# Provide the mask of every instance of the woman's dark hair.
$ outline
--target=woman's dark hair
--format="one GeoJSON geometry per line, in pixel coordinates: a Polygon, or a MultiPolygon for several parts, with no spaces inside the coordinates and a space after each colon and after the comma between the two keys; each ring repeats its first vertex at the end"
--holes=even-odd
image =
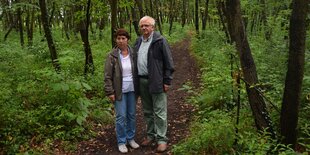
{"type": "Polygon", "coordinates": [[[128,32],[124,29],[118,29],[115,34],[115,37],[120,36],[124,36],[129,40],[130,40],[130,36],[128,32]]]}

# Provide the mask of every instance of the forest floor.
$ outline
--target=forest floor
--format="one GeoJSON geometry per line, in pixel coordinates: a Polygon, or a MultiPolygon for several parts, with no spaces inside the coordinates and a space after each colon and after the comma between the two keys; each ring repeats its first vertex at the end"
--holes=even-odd
{"type": "MultiPolygon", "coordinates": [[[[181,41],[176,43],[171,46],[174,62],[175,68],[174,77],[172,86],[168,92],[168,131],[167,135],[169,139],[167,151],[160,154],[172,154],[171,150],[174,145],[180,142],[187,137],[190,133],[190,124],[192,116],[195,112],[195,107],[185,101],[189,97],[190,94],[183,90],[179,90],[183,85],[188,82],[192,83],[194,88],[198,88],[200,79],[200,71],[197,64],[195,59],[191,56],[190,51],[190,36],[181,41]]],[[[103,126],[97,129],[97,136],[90,140],[81,142],[78,146],[77,151],[73,154],[89,154],[87,155],[100,154],[115,155],[122,154],[118,151],[115,133],[115,128],[113,124],[107,126],[103,126]]],[[[139,145],[146,136],[146,127],[145,123],[143,119],[142,106],[140,101],[138,99],[137,108],[137,123],[136,136],[135,140],[139,145]]],[[[156,148],[157,146],[154,142],[151,146],[147,147],[141,147],[137,149],[132,149],[129,147],[129,152],[126,154],[135,155],[156,154],[156,148]]]]}

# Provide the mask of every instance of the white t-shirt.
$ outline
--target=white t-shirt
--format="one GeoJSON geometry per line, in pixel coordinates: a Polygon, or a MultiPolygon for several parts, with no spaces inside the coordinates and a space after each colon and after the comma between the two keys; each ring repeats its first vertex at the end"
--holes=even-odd
{"type": "Polygon", "coordinates": [[[124,93],[134,91],[133,79],[132,70],[132,69],[130,57],[128,54],[126,57],[124,57],[120,54],[121,61],[122,65],[122,73],[123,79],[122,92],[124,93]]]}

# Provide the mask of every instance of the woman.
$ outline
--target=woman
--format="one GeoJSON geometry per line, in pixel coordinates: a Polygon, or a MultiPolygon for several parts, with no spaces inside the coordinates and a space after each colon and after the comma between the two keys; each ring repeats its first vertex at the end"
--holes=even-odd
{"type": "Polygon", "coordinates": [[[127,142],[131,147],[135,149],[140,146],[135,142],[134,138],[136,130],[136,96],[134,92],[135,88],[134,89],[135,84],[134,69],[135,68],[133,59],[132,50],[128,45],[130,37],[129,33],[125,29],[120,29],[116,31],[116,42],[117,46],[109,53],[107,59],[106,59],[104,75],[105,79],[105,92],[108,97],[114,104],[116,115],[116,133],[118,148],[121,153],[127,153],[128,151],[126,146],[127,142]]]}

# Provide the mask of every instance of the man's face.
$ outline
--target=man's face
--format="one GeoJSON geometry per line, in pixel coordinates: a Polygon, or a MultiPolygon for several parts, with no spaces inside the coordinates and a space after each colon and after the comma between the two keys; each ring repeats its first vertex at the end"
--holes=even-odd
{"type": "Polygon", "coordinates": [[[140,21],[140,25],[138,26],[140,26],[140,30],[141,30],[143,36],[145,37],[149,37],[154,30],[154,27],[149,20],[145,19],[145,20],[140,21]]]}

